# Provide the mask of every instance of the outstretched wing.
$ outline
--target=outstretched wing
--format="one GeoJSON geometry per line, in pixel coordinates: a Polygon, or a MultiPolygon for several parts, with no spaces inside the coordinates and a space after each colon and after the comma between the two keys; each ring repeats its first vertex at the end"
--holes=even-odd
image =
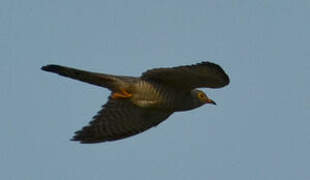
{"type": "Polygon", "coordinates": [[[98,113],[89,124],[89,125],[84,127],[80,130],[76,132],[74,137],[71,139],[74,141],[79,141],[82,143],[96,143],[116,140],[124,138],[135,135],[144,131],[152,127],[157,125],[163,121],[168,118],[171,113],[166,112],[154,111],[146,109],[141,108],[133,104],[129,100],[123,99],[115,99],[109,98],[109,100],[98,113]]]}
{"type": "Polygon", "coordinates": [[[201,87],[214,88],[220,88],[225,86],[229,84],[229,77],[219,65],[209,62],[202,62],[197,64],[191,65],[181,66],[169,68],[158,68],[149,70],[143,73],[141,77],[142,79],[149,80],[165,84],[165,85],[177,88],[188,89],[192,89],[201,87]]]}

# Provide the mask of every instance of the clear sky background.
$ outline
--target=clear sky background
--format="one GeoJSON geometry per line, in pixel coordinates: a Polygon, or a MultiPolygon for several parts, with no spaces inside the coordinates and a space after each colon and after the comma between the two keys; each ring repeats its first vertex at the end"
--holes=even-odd
{"type": "Polygon", "coordinates": [[[310,0],[267,0],[249,1],[245,0],[189,1],[181,0],[155,1],[95,0],[91,1],[75,0],[1,0],[0,5],[0,118],[0,179],[10,180],[73,179],[77,180],[94,179],[132,179],[155,180],[161,179],[200,180],[225,180],[229,179],[242,180],[310,180],[310,32],[310,0]],[[119,141],[92,145],[85,145],[69,141],[75,131],[86,125],[106,101],[110,91],[105,89],[58,76],[40,70],[41,66],[53,63],[99,72],[137,76],[148,68],[181,65],[197,63],[205,60],[220,64],[231,78],[231,84],[223,89],[204,89],[207,94],[217,102],[217,106],[207,105],[192,111],[173,114],[169,119],[158,126],[139,135],[119,141]]]}

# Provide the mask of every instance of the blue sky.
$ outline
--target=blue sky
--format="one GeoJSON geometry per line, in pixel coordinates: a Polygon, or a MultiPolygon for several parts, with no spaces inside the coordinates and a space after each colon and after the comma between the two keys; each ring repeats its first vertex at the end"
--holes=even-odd
{"type": "Polygon", "coordinates": [[[0,5],[0,80],[2,85],[0,89],[1,124],[0,129],[0,179],[143,179],[151,180],[164,179],[197,180],[201,179],[224,180],[228,179],[249,180],[289,180],[293,179],[304,180],[310,179],[310,120],[310,34],[310,1],[273,0],[247,1],[243,0],[191,1],[176,0],[160,1],[124,1],[40,0],[2,0],[0,5]],[[137,76],[142,72],[150,68],[198,63],[205,60],[220,64],[231,77],[231,84],[223,89],[203,89],[209,96],[217,102],[217,106],[207,105],[192,111],[173,114],[169,119],[158,126],[137,136],[119,141],[92,145],[83,145],[69,141],[75,131],[86,125],[106,101],[109,91],[105,89],[65,78],[41,71],[40,67],[47,64],[59,64],[99,72],[137,76]]]}

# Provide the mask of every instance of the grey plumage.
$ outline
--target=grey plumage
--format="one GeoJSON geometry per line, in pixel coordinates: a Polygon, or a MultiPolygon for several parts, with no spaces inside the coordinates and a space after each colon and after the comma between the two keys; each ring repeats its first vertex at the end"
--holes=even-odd
{"type": "Polygon", "coordinates": [[[198,64],[187,66],[182,66],[171,68],[160,68],[149,70],[143,73],[140,78],[136,77],[122,76],[91,72],[63,66],[55,65],[51,65],[43,66],[41,69],[45,71],[56,73],[60,75],[92,84],[104,87],[110,89],[112,92],[107,103],[102,108],[89,124],[77,132],[72,140],[84,143],[94,143],[117,140],[137,134],[157,125],[169,117],[173,112],[189,110],[196,108],[204,104],[209,103],[215,104],[215,102],[208,98],[201,90],[194,89],[200,87],[219,88],[229,84],[229,79],[227,75],[221,67],[213,63],[207,62],[203,62],[198,64]]]}

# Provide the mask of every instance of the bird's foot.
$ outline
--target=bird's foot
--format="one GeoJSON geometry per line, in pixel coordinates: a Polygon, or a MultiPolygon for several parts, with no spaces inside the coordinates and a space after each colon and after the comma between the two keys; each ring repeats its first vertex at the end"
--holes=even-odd
{"type": "Polygon", "coordinates": [[[132,94],[128,93],[125,89],[120,89],[120,92],[115,92],[112,94],[112,98],[115,99],[124,98],[128,98],[132,97],[132,94]]]}

